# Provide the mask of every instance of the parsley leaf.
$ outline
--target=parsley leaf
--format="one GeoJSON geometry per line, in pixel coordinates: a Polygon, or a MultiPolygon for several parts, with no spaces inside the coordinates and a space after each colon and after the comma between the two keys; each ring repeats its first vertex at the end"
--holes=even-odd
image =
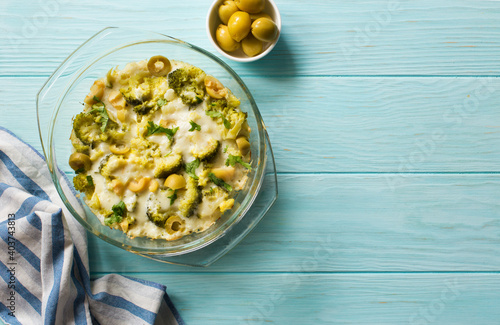
{"type": "Polygon", "coordinates": [[[107,126],[109,119],[109,117],[104,103],[95,96],[92,99],[98,103],[96,103],[92,105],[92,110],[88,112],[90,113],[88,114],[95,112],[99,113],[100,116],[101,114],[101,123],[102,123],[101,127],[101,131],[104,132],[107,126]]]}
{"type": "Polygon", "coordinates": [[[215,176],[215,174],[211,173],[209,173],[208,176],[211,181],[218,186],[223,188],[227,191],[230,192],[232,191],[232,187],[221,179],[215,176]]]}
{"type": "Polygon", "coordinates": [[[222,113],[215,111],[206,111],[206,115],[213,118],[219,118],[219,117],[223,119],[223,123],[226,129],[230,129],[231,127],[231,123],[226,119],[222,113]]]}
{"type": "Polygon", "coordinates": [[[223,150],[224,153],[226,153],[228,149],[228,145],[227,144],[223,150]]]}
{"type": "Polygon", "coordinates": [[[201,131],[201,126],[191,120],[188,122],[191,124],[191,128],[188,130],[191,132],[195,130],[200,131],[201,131]]]}
{"type": "Polygon", "coordinates": [[[91,176],[89,175],[87,175],[87,181],[89,185],[90,186],[94,186],[93,180],[91,176]]]}
{"type": "Polygon", "coordinates": [[[80,168],[75,171],[75,174],[79,174],[85,172],[85,168],[83,167],[80,168]]]}
{"type": "Polygon", "coordinates": [[[122,201],[121,201],[117,204],[113,205],[112,210],[116,215],[123,216],[126,210],[126,206],[124,202],[122,201]]]}
{"type": "Polygon", "coordinates": [[[112,225],[112,224],[121,222],[126,211],[126,207],[124,202],[120,201],[119,203],[115,204],[112,208],[113,214],[109,215],[111,216],[106,217],[104,221],[107,226],[112,225]]]}
{"type": "Polygon", "coordinates": [[[160,108],[161,107],[165,105],[165,103],[166,105],[168,101],[166,99],[160,98],[159,100],[158,98],[157,104],[160,108]]]}
{"type": "Polygon", "coordinates": [[[252,169],[251,165],[243,161],[241,156],[234,156],[230,154],[229,155],[225,163],[226,166],[230,166],[229,165],[233,166],[237,163],[241,164],[242,166],[250,170],[252,169]]]}
{"type": "Polygon", "coordinates": [[[200,165],[200,161],[198,158],[189,163],[185,164],[185,169],[187,174],[191,177],[196,180],[200,179],[198,178],[200,177],[196,176],[195,171],[199,166],[200,165]]]}
{"type": "Polygon", "coordinates": [[[177,127],[171,129],[162,127],[162,126],[157,125],[153,122],[152,121],[148,121],[147,132],[146,136],[149,136],[156,133],[165,133],[167,136],[170,141],[179,128],[177,127]]]}
{"type": "Polygon", "coordinates": [[[173,190],[173,194],[171,194],[173,195],[166,197],[170,199],[170,205],[174,205],[173,204],[177,198],[177,189],[175,190],[173,190]]]}

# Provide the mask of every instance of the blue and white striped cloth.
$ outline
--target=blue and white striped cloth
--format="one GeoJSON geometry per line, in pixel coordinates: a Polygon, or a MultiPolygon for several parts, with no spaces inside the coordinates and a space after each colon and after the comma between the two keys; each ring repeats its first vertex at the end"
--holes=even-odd
{"type": "Polygon", "coordinates": [[[0,317],[9,324],[184,324],[165,291],[166,287],[160,284],[111,274],[92,281],[89,276],[86,231],[69,213],[60,199],[52,182],[49,171],[43,158],[37,151],[0,126],[0,317]]]}

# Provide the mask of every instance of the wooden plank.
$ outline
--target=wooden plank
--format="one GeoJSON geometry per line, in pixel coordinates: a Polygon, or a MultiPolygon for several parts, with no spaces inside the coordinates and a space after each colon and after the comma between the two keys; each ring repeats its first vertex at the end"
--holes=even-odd
{"type": "Polygon", "coordinates": [[[89,237],[90,267],[95,272],[182,272],[272,272],[415,271],[500,271],[500,247],[498,243],[500,231],[500,213],[498,197],[500,197],[500,175],[440,175],[436,174],[403,176],[396,174],[361,174],[357,175],[279,175],[280,196],[275,205],[256,228],[235,248],[215,264],[205,269],[171,266],[133,255],[93,237],[89,237]],[[398,188],[390,189],[391,178],[402,182],[398,188]]]}
{"type": "MultiPolygon", "coordinates": [[[[245,78],[248,87],[253,93],[268,128],[279,172],[399,172],[404,174],[416,172],[500,172],[500,112],[497,108],[500,101],[500,78],[481,78],[337,78],[333,77],[317,78],[271,78],[245,78]]],[[[17,133],[40,150],[38,132],[25,132],[27,122],[36,130],[34,115],[36,92],[44,84],[45,78],[0,78],[0,90],[3,100],[0,104],[0,124],[6,127],[19,126],[17,133]],[[33,117],[24,122],[20,123],[19,116],[33,117]]]]}
{"type": "MultiPolygon", "coordinates": [[[[403,1],[397,0],[380,1],[364,0],[349,2],[339,0],[324,2],[320,1],[304,6],[301,0],[289,1],[277,1],[283,20],[283,30],[280,41],[272,54],[257,63],[245,64],[225,60],[244,76],[351,75],[420,75],[424,74],[445,75],[500,75],[500,61],[497,54],[500,44],[500,5],[498,1],[488,0],[403,1]]],[[[152,0],[142,1],[139,10],[136,2],[88,1],[84,3],[71,3],[66,0],[51,0],[26,6],[23,2],[2,3],[0,13],[0,75],[49,75],[67,55],[85,40],[104,27],[117,26],[153,30],[180,38],[216,53],[206,36],[205,19],[209,3],[193,5],[191,1],[158,3],[152,0]]]]}
{"type": "Polygon", "coordinates": [[[500,275],[496,273],[479,274],[475,273],[413,274],[318,274],[301,273],[265,274],[260,273],[228,274],[184,274],[180,273],[168,274],[135,273],[129,275],[162,283],[168,286],[167,291],[187,324],[262,324],[266,323],[287,324],[423,324],[497,324],[500,317],[500,275]]]}

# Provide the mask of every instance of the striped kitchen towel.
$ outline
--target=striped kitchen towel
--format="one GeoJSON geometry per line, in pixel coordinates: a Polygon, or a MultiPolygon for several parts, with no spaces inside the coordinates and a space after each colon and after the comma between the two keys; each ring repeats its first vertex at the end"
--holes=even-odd
{"type": "Polygon", "coordinates": [[[69,213],[60,199],[52,182],[49,171],[43,158],[37,151],[0,126],[0,317],[9,324],[184,324],[168,296],[163,285],[147,281],[111,274],[92,281],[89,276],[86,231],[69,213]]]}

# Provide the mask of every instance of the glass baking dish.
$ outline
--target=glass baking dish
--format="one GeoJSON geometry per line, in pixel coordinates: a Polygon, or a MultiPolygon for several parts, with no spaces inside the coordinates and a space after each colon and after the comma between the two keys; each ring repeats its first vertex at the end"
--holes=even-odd
{"type": "Polygon", "coordinates": [[[70,55],[49,78],[37,95],[37,116],[42,148],[57,191],[70,212],[87,230],[105,241],[130,252],[164,262],[196,266],[207,266],[222,256],[239,242],[261,219],[277,199],[277,178],[273,154],[266,129],[256,104],[249,90],[238,76],[229,66],[209,52],[180,40],[158,33],[120,28],[106,28],[89,39],[70,55]],[[93,82],[106,74],[109,69],[116,66],[123,67],[126,63],[146,59],[159,53],[175,60],[185,61],[202,69],[208,74],[215,76],[240,99],[242,110],[248,113],[248,122],[252,130],[250,137],[252,156],[252,170],[245,188],[236,195],[233,209],[227,212],[210,228],[200,233],[195,233],[174,241],[156,240],[145,238],[130,238],[121,231],[104,226],[85,204],[82,197],[76,194],[70,179],[75,175],[67,163],[73,148],[69,139],[72,127],[72,118],[81,111],[81,103],[93,82]]]}

